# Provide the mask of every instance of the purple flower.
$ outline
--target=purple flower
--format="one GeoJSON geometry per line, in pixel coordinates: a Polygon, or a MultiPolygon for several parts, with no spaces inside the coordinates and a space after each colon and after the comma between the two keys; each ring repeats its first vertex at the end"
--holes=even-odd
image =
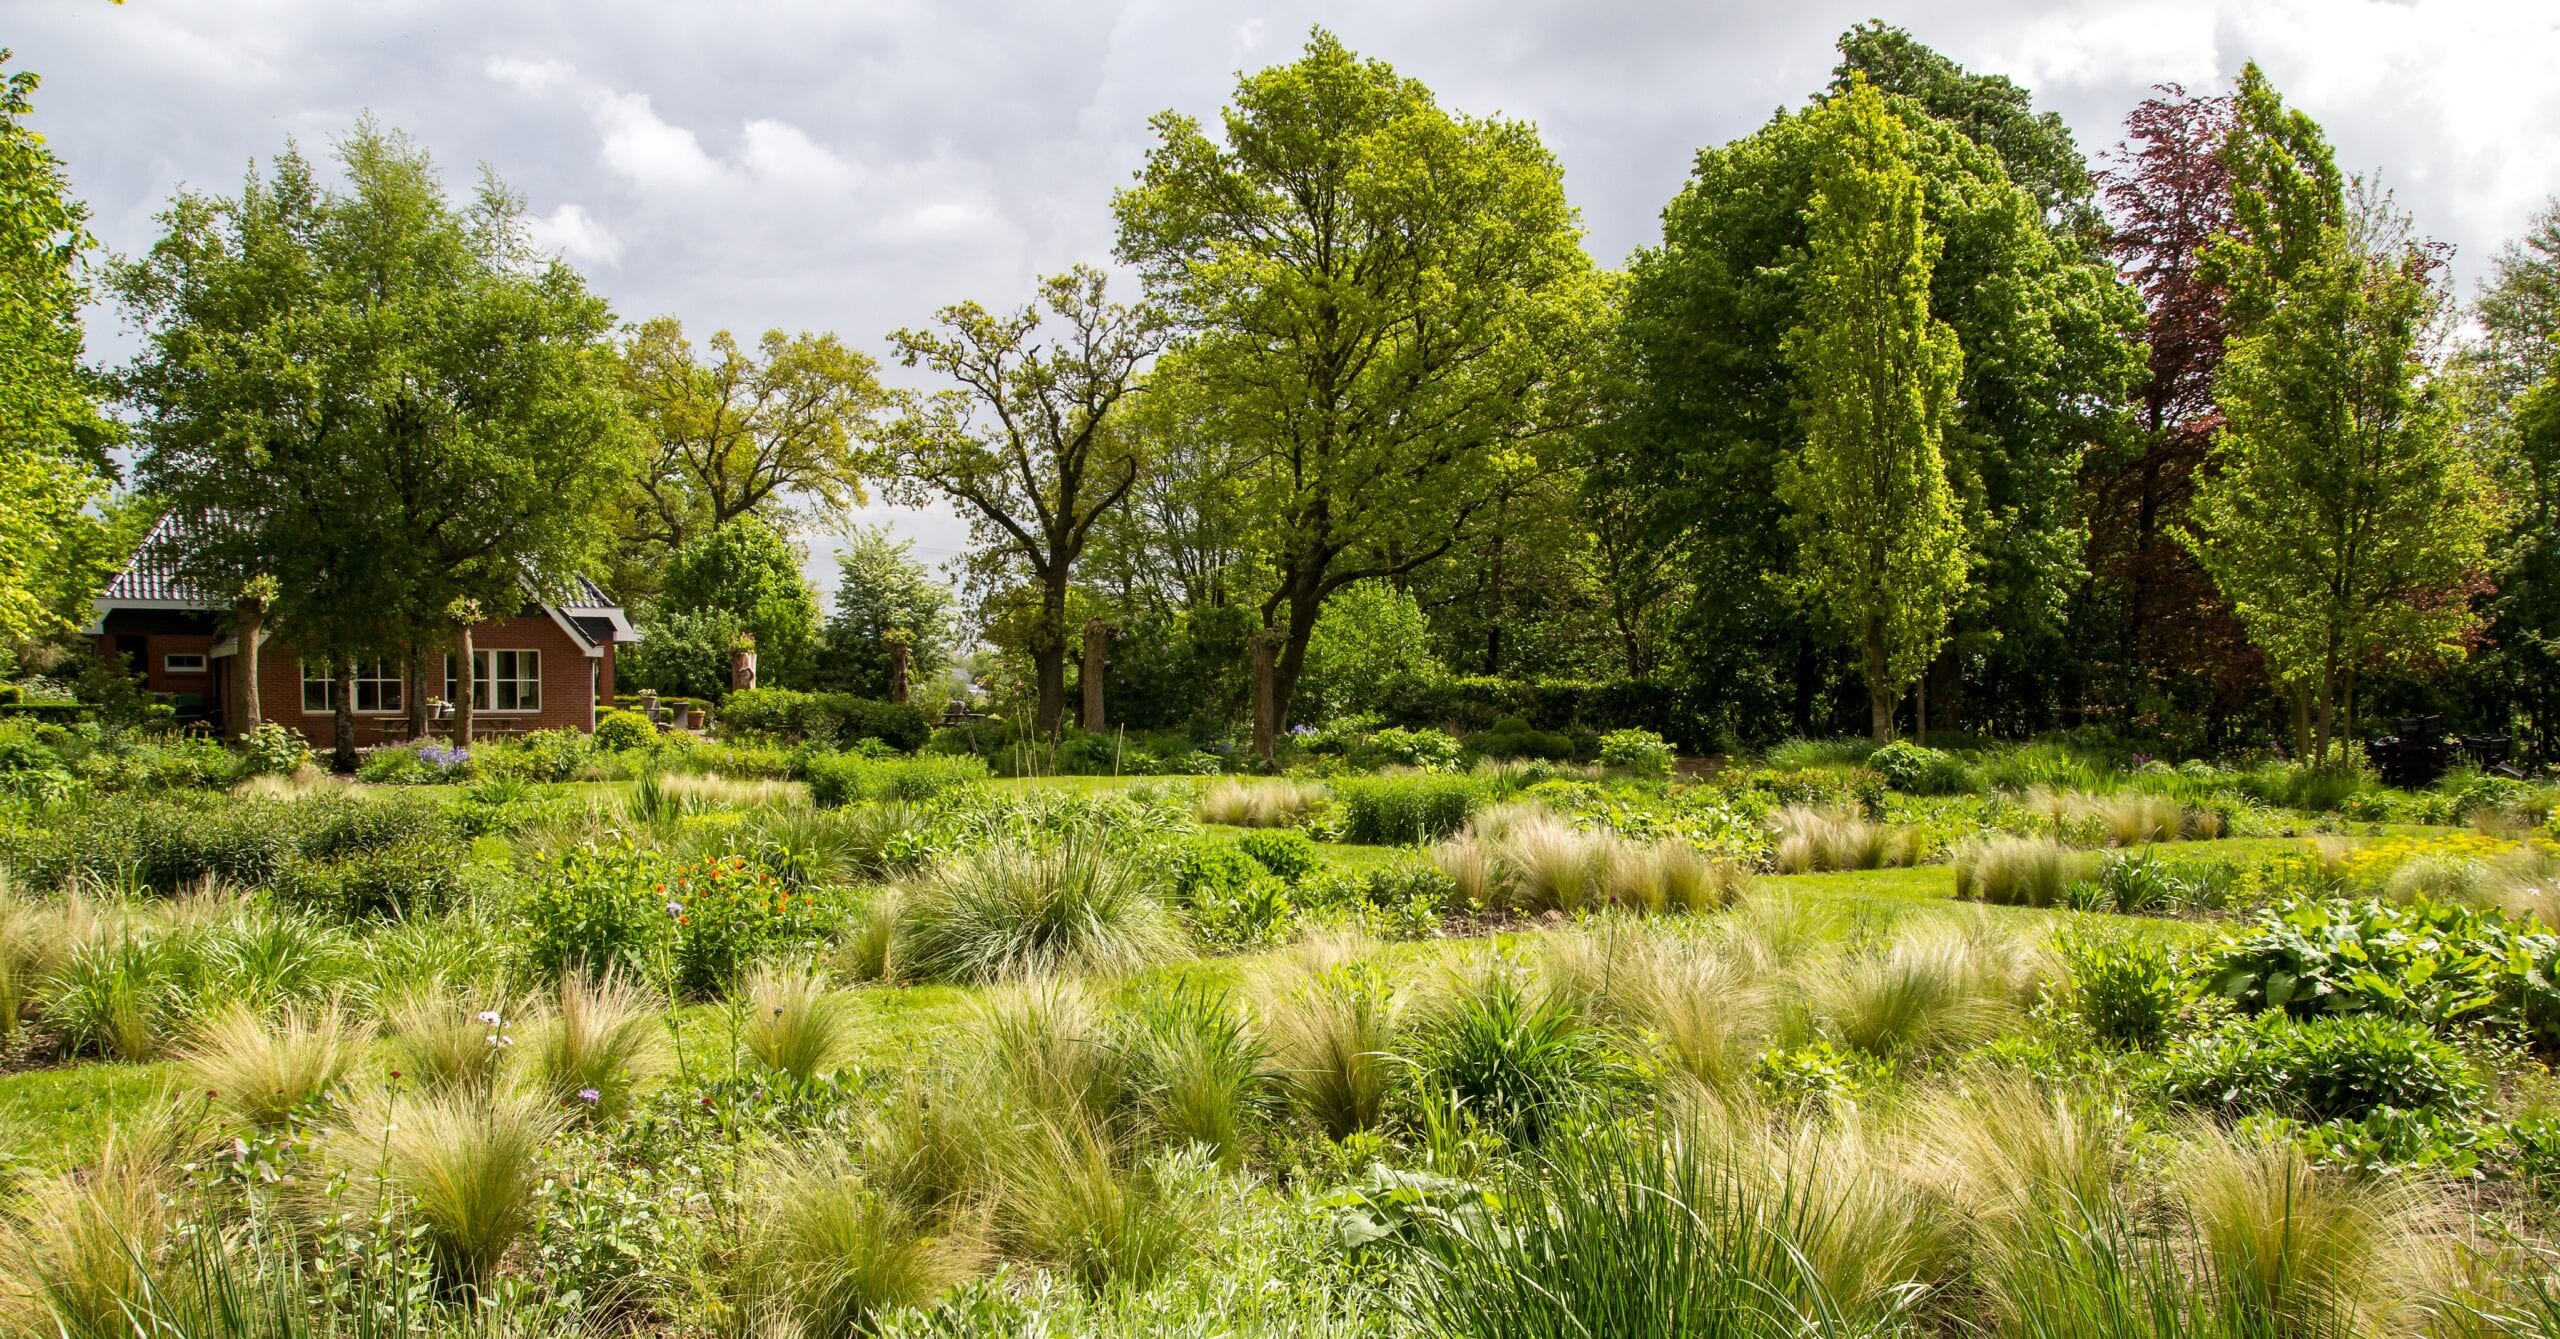
{"type": "Polygon", "coordinates": [[[665,906],[666,913],[671,917],[680,917],[684,910],[683,905],[679,902],[670,900],[665,906]]]}
{"type": "Polygon", "coordinates": [[[576,1095],[577,1099],[582,1103],[592,1106],[600,1103],[602,1095],[599,1090],[591,1087],[579,1090],[576,1095]]]}

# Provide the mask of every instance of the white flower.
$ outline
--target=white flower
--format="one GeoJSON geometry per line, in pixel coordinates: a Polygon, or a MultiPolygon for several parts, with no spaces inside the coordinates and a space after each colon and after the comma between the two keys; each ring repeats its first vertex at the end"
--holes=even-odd
{"type": "Polygon", "coordinates": [[[502,1016],[496,1011],[483,1011],[477,1015],[478,1021],[493,1028],[504,1026],[502,1016]]]}

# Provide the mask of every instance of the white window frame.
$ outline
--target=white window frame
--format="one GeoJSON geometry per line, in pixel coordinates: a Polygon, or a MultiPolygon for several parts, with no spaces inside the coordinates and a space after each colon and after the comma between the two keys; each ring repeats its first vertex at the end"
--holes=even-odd
{"type": "MultiPolygon", "coordinates": [[[[356,662],[356,715],[392,717],[405,714],[406,676],[395,659],[384,658],[356,662]],[[369,688],[374,701],[373,707],[364,706],[369,688]]],[[[298,662],[301,678],[303,715],[334,715],[335,677],[325,669],[317,678],[308,662],[298,662]]]]}
{"type": "MultiPolygon", "coordinates": [[[[535,715],[541,713],[542,651],[534,648],[496,647],[474,649],[473,710],[477,713],[512,715],[535,715]],[[502,665],[514,669],[504,680],[509,692],[499,693],[500,676],[494,671],[502,665]],[[511,701],[516,705],[492,705],[504,701],[511,701]]],[[[449,654],[443,658],[445,670],[444,695],[449,703],[457,696],[459,687],[454,674],[453,658],[449,654]]]]}
{"type": "Polygon", "coordinates": [[[203,652],[164,652],[163,667],[164,673],[175,675],[201,675],[209,672],[209,656],[203,652]],[[181,664],[183,660],[192,664],[181,664]]]}

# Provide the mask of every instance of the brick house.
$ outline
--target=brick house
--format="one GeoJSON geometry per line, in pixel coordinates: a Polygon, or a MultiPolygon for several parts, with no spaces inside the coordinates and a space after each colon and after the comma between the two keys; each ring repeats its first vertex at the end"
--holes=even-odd
{"type": "MultiPolygon", "coordinates": [[[[616,646],[638,638],[622,609],[594,583],[580,576],[563,602],[537,598],[529,582],[527,602],[511,616],[482,622],[473,629],[475,734],[506,735],[561,727],[593,731],[599,699],[611,701],[616,646]]],[[[95,603],[96,618],[86,630],[102,658],[127,657],[150,691],[176,703],[181,721],[201,722],[226,735],[239,703],[238,642],[227,603],[196,591],[179,575],[178,553],[188,530],[164,517],[95,603]]],[[[262,637],[259,660],[260,719],[296,729],[320,749],[334,746],[334,683],[325,664],[307,665],[283,638],[262,637]]],[[[357,665],[355,718],[359,747],[406,739],[414,692],[407,665],[394,658],[357,665]]],[[[457,690],[450,655],[431,655],[427,695],[449,703],[457,690]]]]}

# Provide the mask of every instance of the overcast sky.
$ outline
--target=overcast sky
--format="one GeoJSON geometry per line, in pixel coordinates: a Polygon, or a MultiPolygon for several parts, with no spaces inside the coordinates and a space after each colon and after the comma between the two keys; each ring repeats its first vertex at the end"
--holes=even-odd
{"type": "MultiPolygon", "coordinates": [[[[2560,2],[2544,0],[1856,0],[1659,3],[1412,0],[1299,4],[925,0],[622,0],[608,5],[492,0],[7,0],[0,40],[44,79],[37,115],[113,250],[146,247],[163,201],[179,186],[226,190],[291,137],[317,152],[365,110],[424,141],[459,189],[484,162],[526,197],[544,240],[581,267],[627,321],[673,312],[692,330],[828,329],[879,355],[885,333],[963,297],[1012,306],[1039,273],[1109,257],[1109,196],[1140,164],[1157,110],[1214,116],[1240,71],[1292,59],[1311,23],[1427,82],[1450,108],[1533,119],[1562,161],[1595,258],[1612,265],[1651,239],[1697,148],[1738,137],[1825,83],[1839,32],[1869,16],[1897,23],[1973,70],[2009,73],[2070,122],[2088,152],[2116,143],[2123,113],[2159,81],[2218,88],[2254,57],[2290,100],[2323,122],[2349,171],[2379,171],[2426,231],[2453,244],[2464,291],[2560,182],[2560,2]]],[[[930,557],[947,557],[965,538],[949,516],[895,516],[930,557]]],[[[110,317],[90,333],[101,358],[130,346],[110,317]]]]}

